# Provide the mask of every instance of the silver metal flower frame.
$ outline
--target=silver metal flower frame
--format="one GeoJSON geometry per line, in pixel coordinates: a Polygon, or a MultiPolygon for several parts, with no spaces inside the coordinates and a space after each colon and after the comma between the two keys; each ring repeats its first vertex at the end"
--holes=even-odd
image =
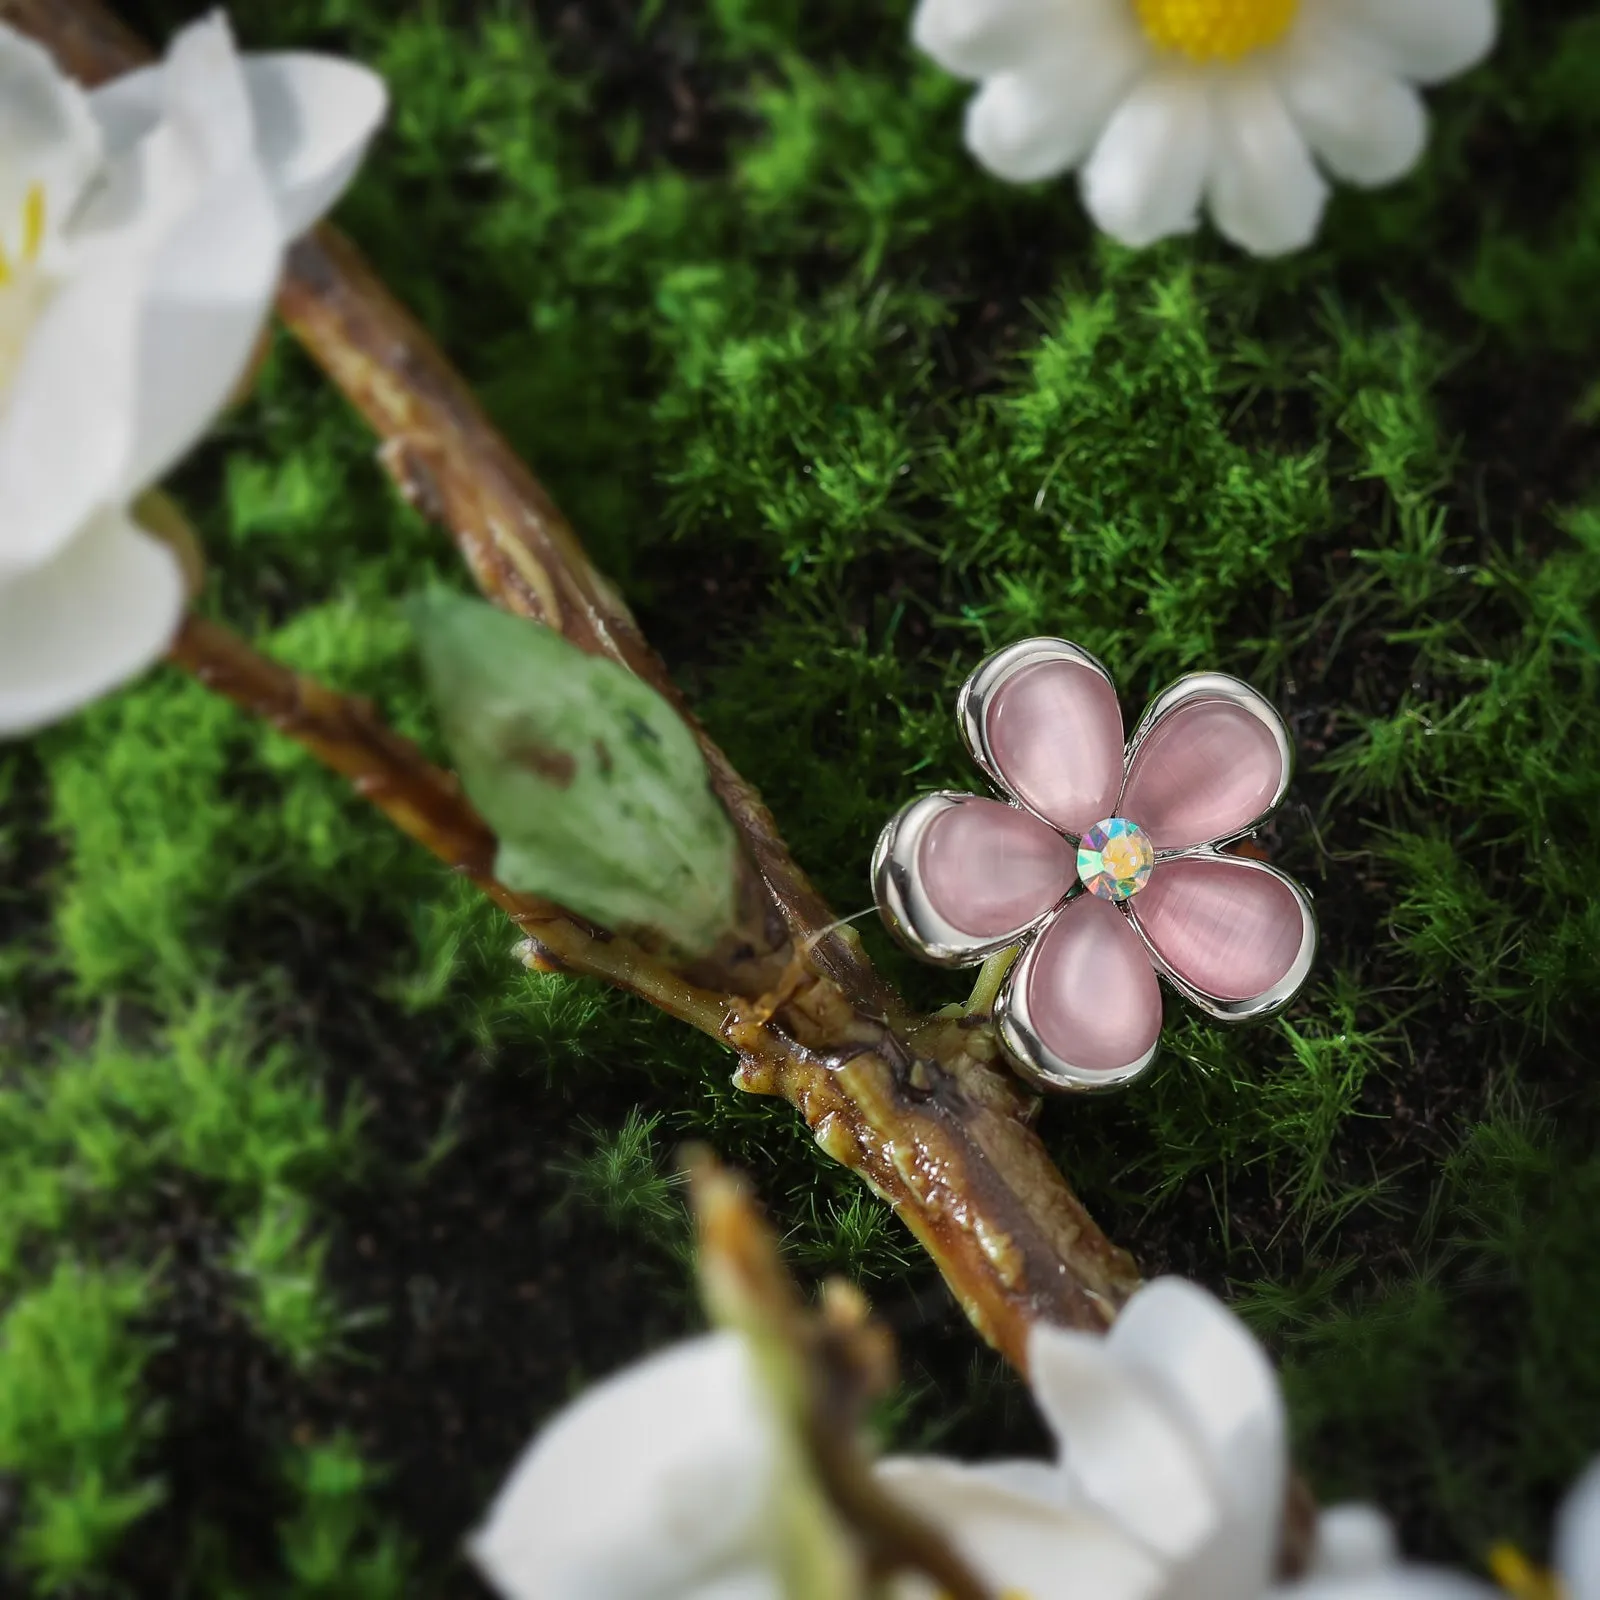
{"type": "MultiPolygon", "coordinates": [[[[1137,1060],[1115,1071],[1091,1069],[1065,1058],[1045,1043],[1029,1012],[1028,993],[1041,934],[1069,903],[1086,891],[1075,882],[1060,899],[1029,922],[998,937],[977,938],[958,929],[937,911],[923,888],[917,863],[929,825],[946,810],[984,797],[956,791],[937,791],[907,804],[881,832],[872,861],[872,886],[884,923],[903,946],[922,959],[946,967],[973,966],[1012,946],[1020,951],[995,1000],[994,1017],[1001,1040],[1018,1070],[1038,1087],[1092,1094],[1122,1087],[1144,1073],[1159,1050],[1159,1041],[1137,1060]]],[[[1301,990],[1315,960],[1319,934],[1310,898],[1298,883],[1268,863],[1228,849],[1253,834],[1278,807],[1292,778],[1293,752],[1289,734],[1275,708],[1255,689],[1238,679],[1219,673],[1190,673],[1154,697],[1124,747],[1119,807],[1136,757],[1158,723],[1183,705],[1222,700],[1252,716],[1270,733],[1279,757],[1279,778],[1268,803],[1241,827],[1203,843],[1155,852],[1156,865],[1178,859],[1226,858],[1231,868],[1268,874],[1291,893],[1301,916],[1300,946],[1286,973],[1268,989],[1241,1001],[1208,994],[1176,972],[1155,947],[1131,899],[1114,906],[1133,930],[1157,974],[1178,994],[1214,1020],[1237,1022],[1267,1017],[1285,1008],[1301,990]]],[[[1103,664],[1083,647],[1056,638],[1029,638],[985,658],[964,683],[957,702],[956,716],[966,747],[1004,804],[1038,818],[1075,848],[1080,839],[1042,815],[1014,793],[989,742],[990,712],[1001,690],[1029,667],[1059,660],[1094,672],[1115,692],[1114,682],[1103,664]]]]}

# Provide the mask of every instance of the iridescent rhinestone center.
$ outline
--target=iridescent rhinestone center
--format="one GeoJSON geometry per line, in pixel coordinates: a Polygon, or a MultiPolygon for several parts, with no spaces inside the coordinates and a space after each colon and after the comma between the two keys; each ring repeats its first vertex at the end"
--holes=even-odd
{"type": "Polygon", "coordinates": [[[1150,877],[1155,857],[1149,837],[1136,823],[1122,817],[1110,817],[1098,823],[1082,836],[1077,855],[1078,874],[1085,888],[1098,897],[1115,903],[1125,901],[1144,887],[1150,877]]]}

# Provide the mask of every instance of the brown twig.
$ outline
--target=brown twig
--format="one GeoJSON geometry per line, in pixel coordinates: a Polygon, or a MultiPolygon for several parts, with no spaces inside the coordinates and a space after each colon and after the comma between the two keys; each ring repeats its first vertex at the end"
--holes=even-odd
{"type": "Polygon", "coordinates": [[[766,805],[700,726],[615,588],[592,565],[572,529],[533,474],[494,428],[470,388],[411,314],[393,298],[354,246],[334,229],[324,227],[294,248],[278,304],[286,324],[383,440],[379,458],[408,502],[451,533],[483,594],[508,611],[544,622],[587,651],[608,656],[626,666],[667,698],[695,733],[706,759],[713,784],[792,934],[813,940],[813,958],[859,1002],[886,1013],[897,1013],[901,1005],[850,941],[827,931],[835,919],[791,856],[766,805]]]}
{"type": "Polygon", "coordinates": [[[418,748],[385,726],[365,701],[338,693],[267,658],[218,623],[190,615],[170,651],[170,659],[207,686],[278,729],[346,779],[404,833],[476,883],[531,940],[530,964],[599,976],[704,1031],[719,1035],[730,1013],[726,996],[700,988],[626,938],[598,932],[557,905],[509,889],[494,877],[496,840],[451,775],[432,765],[418,748]]]}
{"type": "MultiPolygon", "coordinates": [[[[1039,1315],[1102,1328],[1136,1280],[1125,1258],[1098,1234],[1021,1118],[1025,1105],[995,1061],[993,1035],[979,1019],[933,1021],[908,1045],[882,1022],[860,1014],[832,981],[795,962],[796,975],[779,990],[753,1000],[699,983],[632,939],[597,931],[559,907],[509,889],[494,877],[495,839],[453,779],[377,719],[370,706],[296,674],[214,622],[191,616],[172,649],[172,659],[212,689],[279,729],[347,779],[402,831],[480,886],[531,939],[533,965],[599,977],[732,1046],[740,1055],[739,1080],[753,1091],[787,1094],[799,1104],[823,1147],[885,1195],[938,1261],[977,1326],[1020,1366],[1025,1362],[1026,1326],[1039,1315]],[[1048,1301],[1032,1287],[1054,1264],[1056,1283],[1048,1301]]],[[[766,972],[736,941],[704,963],[722,984],[766,972]]]]}

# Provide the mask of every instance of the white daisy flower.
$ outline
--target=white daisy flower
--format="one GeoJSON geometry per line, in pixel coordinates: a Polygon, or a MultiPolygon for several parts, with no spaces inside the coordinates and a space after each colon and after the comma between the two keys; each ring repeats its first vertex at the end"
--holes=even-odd
{"type": "Polygon", "coordinates": [[[920,0],[912,26],[915,43],[954,75],[982,82],[966,114],[966,142],[983,166],[1010,182],[1031,182],[1078,168],[1085,204],[1099,228],[1137,247],[1195,228],[1203,201],[1223,235],[1254,254],[1275,255],[1303,247],[1314,236],[1328,190],[1326,175],[1366,187],[1391,182],[1414,166],[1426,141],[1426,114],[1416,86],[1453,76],[1484,57],[1496,32],[1493,0],[920,0]]]}
{"type": "Polygon", "coordinates": [[[240,58],[220,13],[177,34],[165,60],[86,94],[37,45],[0,23],[0,737],[26,732],[59,718],[139,672],[164,652],[186,604],[182,573],[172,550],[139,528],[127,509],[203,435],[240,380],[271,308],[286,245],[331,206],[353,174],[386,105],[381,79],[354,64],[304,54],[240,58]]]}

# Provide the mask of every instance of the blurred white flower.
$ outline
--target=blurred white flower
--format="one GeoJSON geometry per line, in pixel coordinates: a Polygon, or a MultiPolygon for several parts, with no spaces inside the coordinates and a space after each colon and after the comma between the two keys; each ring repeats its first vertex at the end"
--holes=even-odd
{"type": "MultiPolygon", "coordinates": [[[[1579,1484],[1557,1520],[1554,1578],[1505,1551],[1494,1563],[1504,1591],[1462,1574],[1400,1562],[1389,1520],[1368,1505],[1338,1506],[1320,1513],[1310,1571],[1288,1585],[1275,1582],[1288,1488],[1284,1402],[1271,1363],[1241,1322],[1210,1294],[1180,1279],[1158,1279],[1135,1295],[1105,1338],[1037,1325],[1029,1338],[1030,1387],[1059,1444],[1057,1460],[966,1465],[938,1457],[887,1458],[875,1468],[885,1489],[947,1536],[998,1600],[1506,1600],[1600,1600],[1600,1461],[1579,1484]]],[[[524,1453],[468,1548],[481,1572],[506,1600],[792,1600],[794,1594],[844,1596],[847,1583],[797,1584],[785,1564],[785,1532],[794,1533],[794,1492],[806,1469],[792,1453],[801,1444],[743,1336],[724,1331],[677,1344],[599,1384],[559,1414],[524,1453]]],[[[895,1600],[940,1600],[934,1584],[903,1574],[889,1586],[895,1600]]],[[[838,1537],[811,1521],[801,1530],[819,1548],[838,1537]]]]}
{"type": "Polygon", "coordinates": [[[1222,234],[1249,251],[1268,256],[1301,248],[1314,236],[1328,190],[1323,173],[1365,187],[1391,182],[1414,166],[1426,141],[1426,115],[1415,85],[1439,82],[1480,60],[1496,32],[1493,0],[920,0],[913,24],[914,42],[950,72],[983,84],[966,111],[966,142],[983,166],[1011,182],[1034,181],[1079,168],[1085,205],[1099,227],[1126,243],[1139,246],[1195,227],[1203,201],[1222,234]]]}
{"type": "MultiPolygon", "coordinates": [[[[1034,1398],[1059,1442],[1057,1462],[964,1466],[934,1458],[890,1458],[878,1466],[884,1481],[912,1507],[938,1522],[995,1591],[1010,1600],[1490,1600],[1495,1592],[1465,1576],[1399,1563],[1388,1521],[1370,1506],[1338,1506],[1321,1513],[1311,1571],[1294,1585],[1274,1586],[1288,1484],[1285,1410],[1275,1371],[1251,1333],[1219,1301],[1192,1283],[1168,1277],[1138,1291],[1104,1338],[1040,1325],[1029,1336],[1029,1375],[1034,1398]]],[[[923,1600],[932,1592],[912,1581],[901,1588],[906,1600],[923,1600]]]]}
{"type": "Polygon", "coordinates": [[[178,33],[164,61],[86,93],[61,74],[44,50],[0,24],[0,738],[55,720],[142,670],[164,651],[183,615],[183,575],[170,549],[138,528],[127,508],[202,436],[242,376],[270,309],[287,243],[319,217],[346,187],[386,106],[382,80],[354,64],[303,54],[239,58],[225,19],[219,13],[178,33]]]}
{"type": "Polygon", "coordinates": [[[1138,1600],[1151,1595],[1241,1600],[1262,1595],[1269,1585],[1285,1503],[1287,1469],[1283,1404],[1272,1368],[1260,1347],[1233,1315],[1203,1290],[1179,1279],[1161,1279],[1137,1292],[1104,1338],[1037,1324],[1029,1339],[1029,1377],[1034,1399],[1058,1440],[1058,1461],[964,1467],[937,1460],[890,1458],[879,1469],[887,1484],[917,1509],[935,1518],[997,1590],[1014,1590],[1032,1600],[1138,1600]],[[1033,1529],[1029,1540],[1012,1533],[1012,1527],[1033,1529]]]}
{"type": "Polygon", "coordinates": [[[1319,1564],[1319,1570],[1299,1584],[1274,1592],[1273,1600],[1508,1600],[1600,1600],[1600,1462],[1597,1458],[1578,1481],[1558,1512],[1552,1544],[1553,1571],[1546,1571],[1529,1562],[1514,1546],[1499,1544],[1490,1553],[1489,1566],[1499,1587],[1435,1568],[1397,1565],[1391,1549],[1385,1555],[1377,1546],[1387,1538],[1383,1520],[1319,1564]],[[1364,1554],[1354,1554],[1354,1546],[1362,1547],[1364,1554]]]}
{"type": "Polygon", "coordinates": [[[507,1600],[783,1600],[776,1539],[781,1481],[779,1431],[749,1348],[740,1334],[719,1331],[672,1346],[591,1388],[544,1429],[517,1463],[468,1549],[483,1575],[507,1600]]]}
{"type": "Polygon", "coordinates": [[[1558,1514],[1555,1531],[1553,1558],[1567,1600],[1600,1600],[1600,1458],[1596,1458],[1575,1486],[1558,1514]]]}

